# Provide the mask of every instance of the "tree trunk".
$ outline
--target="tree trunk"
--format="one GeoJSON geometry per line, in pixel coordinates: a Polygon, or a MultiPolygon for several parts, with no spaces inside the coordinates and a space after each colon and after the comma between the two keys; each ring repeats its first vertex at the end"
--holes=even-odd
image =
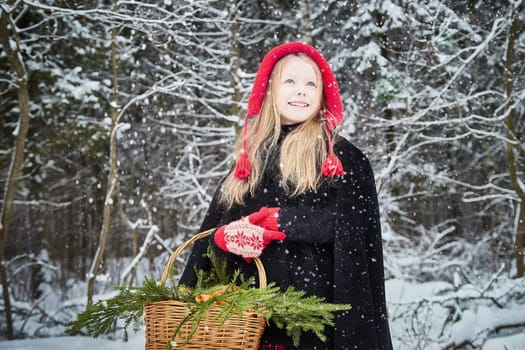
{"type": "Polygon", "coordinates": [[[231,62],[229,74],[230,78],[230,82],[233,88],[232,105],[230,112],[230,115],[241,116],[242,83],[239,76],[240,64],[240,51],[238,38],[239,25],[236,16],[237,9],[236,0],[229,0],[228,5],[228,20],[230,21],[229,30],[229,45],[232,55],[230,56],[231,62]]]}
{"type": "Polygon", "coordinates": [[[516,223],[515,242],[514,247],[517,273],[515,277],[523,277],[525,272],[524,256],[523,247],[525,231],[525,190],[520,183],[519,178],[520,169],[519,156],[519,148],[520,144],[518,139],[514,122],[515,115],[515,111],[513,95],[514,86],[513,82],[514,78],[513,69],[514,47],[516,39],[520,34],[520,22],[518,16],[519,12],[517,8],[513,12],[512,23],[507,38],[507,50],[504,64],[505,92],[507,100],[505,109],[507,116],[505,121],[507,141],[507,149],[506,153],[509,170],[510,181],[515,192],[519,199],[516,214],[516,223]]]}
{"type": "Polygon", "coordinates": [[[312,28],[310,18],[310,11],[309,0],[301,0],[300,4],[301,20],[302,33],[304,34],[303,41],[309,44],[313,45],[312,30],[312,28]]]}
{"type": "Polygon", "coordinates": [[[16,83],[18,87],[18,101],[20,112],[13,152],[11,162],[5,183],[5,188],[3,202],[0,219],[0,277],[3,293],[6,327],[6,339],[13,339],[13,328],[11,304],[10,305],[9,283],[7,272],[4,260],[4,251],[9,232],[9,226],[13,208],[13,204],[16,193],[17,185],[24,159],[25,145],[29,124],[29,94],[27,84],[27,72],[19,50],[19,42],[15,24],[10,17],[10,14],[1,9],[0,12],[0,40],[5,53],[17,79],[16,83]],[[16,43],[16,47],[11,47],[10,42],[16,43]]]}
{"type": "MultiPolygon", "coordinates": [[[[111,50],[112,70],[114,95],[111,110],[112,120],[110,130],[110,168],[108,176],[105,203],[104,201],[103,219],[98,246],[88,275],[87,298],[87,305],[92,304],[94,291],[95,280],[104,256],[110,226],[115,194],[119,188],[118,183],[117,144],[117,131],[119,96],[118,70],[117,53],[117,44],[116,40],[117,30],[113,23],[111,34],[111,50]]],[[[114,0],[113,11],[117,10],[116,0],[114,0]]]]}
{"type": "MultiPolygon", "coordinates": [[[[122,206],[120,191],[120,187],[119,185],[117,194],[118,198],[118,211],[121,221],[127,226],[130,231],[132,242],[132,256],[135,257],[138,255],[138,239],[137,228],[136,224],[132,224],[122,206]]],[[[130,274],[130,278],[127,284],[129,286],[133,286],[136,276],[136,269],[137,268],[133,267],[130,274]]],[[[118,278],[121,279],[121,285],[125,284],[124,278],[127,276],[123,276],[118,278]]]]}

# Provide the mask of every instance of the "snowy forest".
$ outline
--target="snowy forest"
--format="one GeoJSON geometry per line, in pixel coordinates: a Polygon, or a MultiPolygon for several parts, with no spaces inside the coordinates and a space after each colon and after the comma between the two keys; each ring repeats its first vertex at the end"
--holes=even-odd
{"type": "Polygon", "coordinates": [[[391,332],[395,349],[525,349],[525,267],[524,262],[525,198],[525,1],[519,0],[135,0],[0,0],[0,282],[0,348],[17,339],[64,337],[66,325],[88,304],[112,291],[115,285],[135,285],[146,276],[159,278],[170,255],[176,247],[196,233],[218,182],[233,166],[233,145],[246,113],[246,100],[261,57],[272,47],[286,41],[303,41],[318,47],[334,69],[343,97],[346,118],[339,132],[364,151],[373,165],[381,212],[387,296],[391,332]]]}

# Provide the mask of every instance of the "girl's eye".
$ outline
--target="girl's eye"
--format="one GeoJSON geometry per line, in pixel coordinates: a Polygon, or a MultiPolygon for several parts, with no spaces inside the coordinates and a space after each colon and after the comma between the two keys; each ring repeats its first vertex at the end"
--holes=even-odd
{"type": "Polygon", "coordinates": [[[286,84],[294,84],[294,80],[292,79],[287,79],[283,82],[286,84]]]}
{"type": "Polygon", "coordinates": [[[313,81],[311,81],[307,83],[307,86],[312,87],[316,88],[315,87],[318,85],[313,81]]]}

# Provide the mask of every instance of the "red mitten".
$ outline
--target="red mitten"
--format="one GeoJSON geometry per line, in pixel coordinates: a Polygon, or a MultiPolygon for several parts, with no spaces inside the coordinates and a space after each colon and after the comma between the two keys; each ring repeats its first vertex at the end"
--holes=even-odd
{"type": "Polygon", "coordinates": [[[278,215],[281,208],[277,207],[262,207],[259,211],[250,215],[250,222],[257,225],[269,230],[279,230],[279,222],[278,215]]]}
{"type": "Polygon", "coordinates": [[[214,241],[218,247],[227,252],[242,256],[247,262],[251,262],[251,258],[258,257],[266,247],[270,243],[274,240],[282,240],[286,238],[285,234],[277,230],[266,229],[253,223],[263,221],[271,214],[266,211],[259,211],[248,216],[232,222],[219,228],[214,235],[214,241]]]}

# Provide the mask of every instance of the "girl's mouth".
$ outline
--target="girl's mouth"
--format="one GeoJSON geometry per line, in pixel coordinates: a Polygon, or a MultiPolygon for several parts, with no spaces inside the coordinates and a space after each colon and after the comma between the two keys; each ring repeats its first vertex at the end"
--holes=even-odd
{"type": "Polygon", "coordinates": [[[295,107],[308,107],[309,105],[308,103],[299,101],[292,101],[288,102],[289,105],[295,107]]]}

